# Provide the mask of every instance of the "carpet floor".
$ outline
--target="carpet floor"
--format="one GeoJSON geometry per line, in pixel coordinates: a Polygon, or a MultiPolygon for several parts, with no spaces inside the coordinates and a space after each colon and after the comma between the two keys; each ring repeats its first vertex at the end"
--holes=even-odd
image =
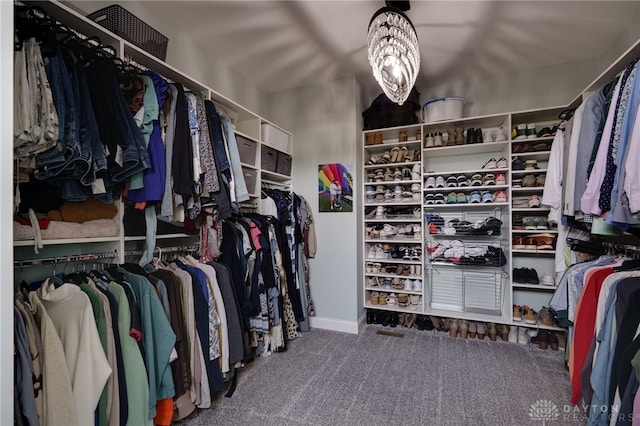
{"type": "Polygon", "coordinates": [[[529,424],[564,425],[583,425],[586,419],[579,409],[569,405],[570,385],[562,351],[540,350],[537,346],[488,340],[450,338],[447,333],[412,329],[383,327],[379,325],[362,325],[358,335],[314,329],[289,344],[287,351],[258,359],[240,371],[237,389],[232,398],[216,395],[212,408],[201,411],[180,425],[312,425],[525,425],[529,424]],[[377,334],[381,330],[399,332],[402,337],[377,334]]]}

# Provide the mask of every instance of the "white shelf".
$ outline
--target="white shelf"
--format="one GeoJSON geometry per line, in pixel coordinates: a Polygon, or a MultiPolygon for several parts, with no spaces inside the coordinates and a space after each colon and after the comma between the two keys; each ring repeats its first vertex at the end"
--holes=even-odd
{"type": "Polygon", "coordinates": [[[544,191],[544,187],[538,186],[534,187],[519,187],[511,188],[512,193],[513,192],[520,193],[539,192],[543,192],[544,191]]]}
{"type": "Polygon", "coordinates": [[[540,160],[547,160],[550,154],[550,151],[538,151],[536,152],[514,153],[512,154],[512,158],[518,157],[524,161],[531,159],[540,160]]]}
{"type": "Polygon", "coordinates": [[[267,178],[267,179],[276,181],[281,182],[291,181],[291,176],[285,175],[278,173],[261,169],[261,174],[262,176],[267,178]]]}
{"type": "Polygon", "coordinates": [[[554,331],[561,331],[563,332],[567,330],[565,329],[560,327],[544,325],[537,321],[536,324],[530,324],[523,321],[514,321],[513,320],[512,325],[525,327],[530,328],[535,328],[554,331]]]}
{"type": "Polygon", "coordinates": [[[507,206],[510,204],[507,202],[501,202],[499,203],[492,202],[488,203],[460,203],[442,204],[424,205],[425,209],[429,209],[434,208],[438,209],[443,208],[449,208],[466,207],[477,208],[486,207],[484,208],[495,206],[507,206]]]}
{"type": "Polygon", "coordinates": [[[459,187],[437,188],[425,188],[422,192],[429,193],[441,193],[460,192],[471,191],[469,192],[478,191],[505,191],[509,188],[508,185],[489,185],[487,186],[469,186],[459,187]]]}
{"type": "MultiPolygon", "coordinates": [[[[512,249],[512,253],[516,254],[537,255],[555,255],[555,250],[536,250],[516,249],[512,249]]],[[[540,231],[539,233],[544,233],[544,231],[540,231]]]]}
{"type": "Polygon", "coordinates": [[[415,183],[421,183],[421,180],[392,180],[394,181],[370,182],[365,182],[365,185],[371,185],[375,186],[380,185],[409,185],[415,183]]]}
{"type": "Polygon", "coordinates": [[[415,200],[411,199],[406,201],[397,201],[393,200],[387,201],[379,201],[375,200],[370,202],[365,202],[365,206],[375,206],[379,205],[386,206],[395,206],[393,205],[402,206],[407,206],[414,205],[419,208],[422,204],[422,200],[415,200]]]}
{"type": "Polygon", "coordinates": [[[370,223],[420,223],[421,221],[421,217],[417,217],[419,218],[384,218],[380,219],[376,218],[370,218],[372,219],[364,218],[365,222],[370,223]]]}
{"type": "Polygon", "coordinates": [[[364,149],[377,151],[382,150],[388,150],[394,147],[400,147],[405,146],[409,149],[421,149],[422,140],[416,140],[412,134],[407,141],[403,142],[398,142],[397,138],[393,139],[385,139],[382,144],[364,145],[364,149]]]}
{"type": "Polygon", "coordinates": [[[449,176],[470,175],[466,177],[469,177],[474,174],[481,174],[494,173],[492,174],[506,173],[510,172],[508,168],[495,168],[493,169],[482,169],[466,170],[454,171],[438,172],[430,171],[423,174],[424,177],[428,177],[431,176],[435,177],[440,176],[449,176]]]}
{"type": "Polygon", "coordinates": [[[497,152],[501,152],[509,146],[510,141],[503,141],[499,142],[490,142],[478,144],[460,145],[440,147],[430,148],[423,148],[423,157],[436,157],[455,156],[473,154],[497,152]]]}
{"type": "Polygon", "coordinates": [[[557,286],[550,286],[539,284],[529,284],[517,283],[513,282],[512,285],[513,288],[524,289],[540,290],[555,291],[557,288],[557,286]]]}
{"type": "Polygon", "coordinates": [[[523,139],[512,139],[512,143],[514,144],[521,143],[531,143],[542,142],[553,141],[553,140],[555,136],[553,135],[549,136],[523,139]]]}
{"type": "MultiPolygon", "coordinates": [[[[412,306],[417,306],[417,309],[411,309],[408,307],[401,307],[396,304],[394,305],[373,305],[368,299],[365,303],[365,308],[370,309],[387,310],[402,313],[411,313],[422,314],[423,312],[422,308],[423,302],[421,298],[420,304],[412,306]]],[[[404,291],[400,291],[374,290],[375,291],[389,292],[394,292],[397,294],[400,292],[405,293],[404,291]]]]}
{"type": "Polygon", "coordinates": [[[407,290],[402,289],[386,288],[378,286],[370,287],[372,286],[366,286],[364,290],[373,291],[385,292],[388,293],[393,292],[397,294],[403,293],[406,294],[423,295],[423,291],[407,290]]]}
{"type": "Polygon", "coordinates": [[[375,259],[367,258],[363,260],[365,261],[363,262],[379,263],[396,263],[411,264],[422,265],[422,260],[411,260],[399,258],[393,258],[375,259]]]}
{"type": "Polygon", "coordinates": [[[512,208],[512,212],[526,212],[530,213],[537,212],[546,212],[550,211],[550,209],[545,207],[546,208],[512,208]]]}
{"type": "Polygon", "coordinates": [[[512,170],[512,175],[523,174],[521,175],[532,174],[538,174],[547,173],[547,169],[545,168],[546,169],[526,170],[512,170]]]}
{"type": "Polygon", "coordinates": [[[389,239],[375,238],[365,239],[365,243],[373,244],[377,243],[394,244],[403,244],[407,243],[414,244],[423,242],[421,237],[419,238],[393,238],[389,239]]]}
{"type": "Polygon", "coordinates": [[[553,230],[548,229],[532,230],[516,229],[512,229],[512,233],[515,234],[535,234],[548,233],[555,234],[559,232],[555,229],[553,230]]]}
{"type": "MultiPolygon", "coordinates": [[[[93,243],[110,242],[117,242],[121,240],[119,236],[114,237],[94,237],[86,238],[52,239],[48,239],[42,240],[43,246],[52,245],[81,244],[93,243]]],[[[35,243],[33,239],[28,240],[17,240],[13,242],[14,247],[27,246],[33,246],[35,243]]]]}
{"type": "Polygon", "coordinates": [[[394,167],[400,168],[412,166],[416,164],[420,164],[420,162],[418,161],[408,161],[404,162],[397,162],[393,163],[391,162],[387,163],[375,164],[365,164],[364,167],[367,170],[374,169],[383,169],[387,167],[391,168],[392,167],[396,168],[394,167]]]}

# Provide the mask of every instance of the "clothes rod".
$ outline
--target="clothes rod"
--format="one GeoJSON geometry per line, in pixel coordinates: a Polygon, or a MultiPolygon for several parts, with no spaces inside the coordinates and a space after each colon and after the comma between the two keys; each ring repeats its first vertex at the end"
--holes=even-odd
{"type": "Polygon", "coordinates": [[[43,258],[23,260],[14,260],[14,267],[30,266],[35,265],[43,265],[63,263],[100,260],[118,258],[117,250],[113,252],[108,252],[85,254],[63,256],[59,256],[43,258]]]}

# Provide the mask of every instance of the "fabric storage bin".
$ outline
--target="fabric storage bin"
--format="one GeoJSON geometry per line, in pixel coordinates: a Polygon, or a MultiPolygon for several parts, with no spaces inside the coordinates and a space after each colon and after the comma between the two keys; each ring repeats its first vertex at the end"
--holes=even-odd
{"type": "Polygon", "coordinates": [[[279,151],[277,152],[276,171],[277,173],[289,176],[291,175],[291,169],[292,157],[285,153],[279,151]]]}
{"type": "Polygon", "coordinates": [[[462,118],[463,112],[463,106],[465,99],[462,97],[444,97],[427,101],[423,106],[422,115],[423,122],[434,122],[438,121],[459,119],[462,118]]]}
{"type": "Polygon", "coordinates": [[[276,172],[277,152],[276,150],[266,145],[261,145],[261,168],[267,171],[276,172]]]}
{"type": "Polygon", "coordinates": [[[255,166],[255,162],[257,153],[257,143],[242,136],[236,134],[236,139],[241,163],[252,165],[255,166]]]}
{"type": "Polygon", "coordinates": [[[243,173],[247,189],[249,194],[256,194],[257,172],[257,171],[253,169],[243,168],[243,173]]]}
{"type": "Polygon", "coordinates": [[[289,152],[289,135],[285,132],[270,124],[266,123],[261,123],[261,140],[266,144],[280,151],[289,152]]]}

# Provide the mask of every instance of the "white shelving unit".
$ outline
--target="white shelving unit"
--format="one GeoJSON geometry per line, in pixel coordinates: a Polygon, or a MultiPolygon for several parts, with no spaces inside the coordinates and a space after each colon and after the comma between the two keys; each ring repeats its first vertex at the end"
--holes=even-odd
{"type": "MultiPolygon", "coordinates": [[[[35,2],[48,15],[74,30],[88,37],[97,36],[102,43],[113,47],[118,57],[124,60],[131,60],[156,72],[168,80],[181,83],[187,90],[196,91],[238,117],[233,121],[236,136],[255,144],[248,152],[248,156],[240,156],[245,175],[253,178],[253,187],[247,187],[250,194],[249,205],[256,205],[263,182],[267,181],[278,184],[285,188],[291,188],[293,184],[290,174],[279,173],[276,169],[262,167],[261,148],[265,146],[276,149],[284,154],[291,155],[293,143],[292,137],[290,133],[245,107],[230,99],[203,83],[187,75],[173,66],[159,59],[127,41],[87,18],[58,0],[35,2]],[[277,144],[264,136],[263,125],[268,125],[282,136],[277,144]]],[[[33,251],[34,240],[26,240],[14,241],[14,259],[20,260],[44,258],[59,255],[100,252],[115,252],[114,262],[123,263],[126,250],[139,249],[145,239],[143,236],[125,236],[123,225],[123,206],[118,202],[118,214],[115,219],[120,225],[119,234],[112,237],[78,238],[42,240],[44,246],[38,254],[33,251]]],[[[157,235],[157,246],[186,245],[199,241],[199,235],[180,234],[157,235]]],[[[22,279],[25,272],[21,270],[21,274],[15,274],[17,280],[22,279]]],[[[51,267],[46,265],[48,275],[51,271],[51,267]]],[[[31,271],[38,267],[30,267],[31,271]]]]}

